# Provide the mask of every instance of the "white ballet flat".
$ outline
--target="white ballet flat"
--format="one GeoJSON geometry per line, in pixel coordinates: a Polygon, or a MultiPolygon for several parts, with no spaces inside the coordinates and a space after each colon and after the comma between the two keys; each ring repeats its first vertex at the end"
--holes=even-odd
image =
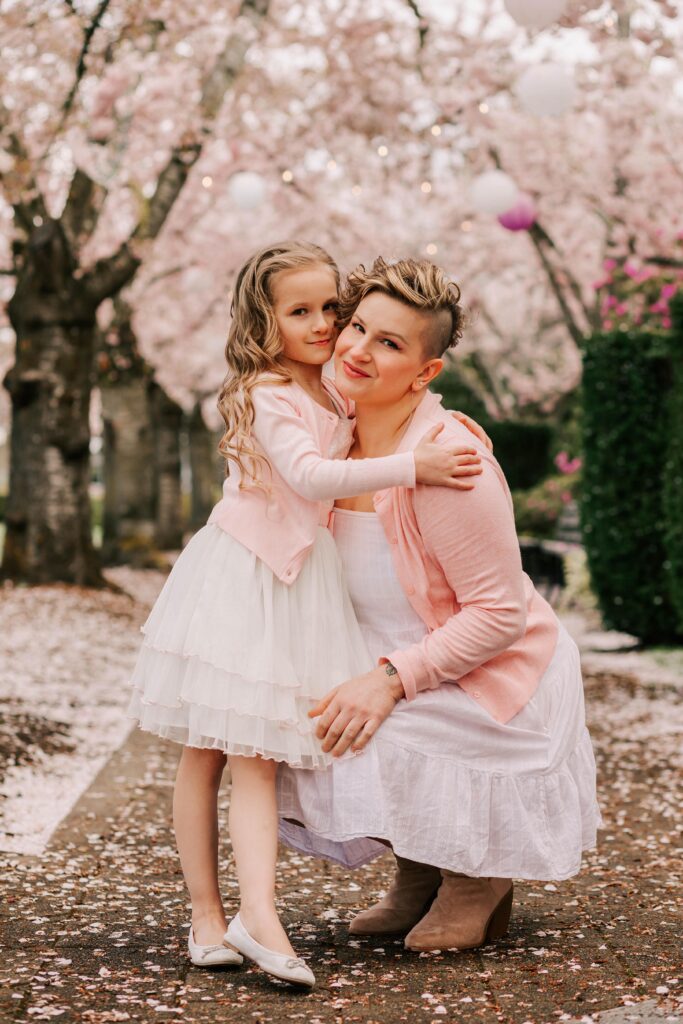
{"type": "Polygon", "coordinates": [[[192,964],[199,966],[240,966],[243,962],[243,957],[237,952],[222,944],[206,945],[200,945],[195,942],[192,925],[190,927],[188,937],[188,948],[192,964]]]}
{"type": "Polygon", "coordinates": [[[315,977],[313,973],[303,960],[283,954],[269,950],[253,939],[244,926],[238,913],[229,924],[224,940],[229,942],[245,956],[256,963],[265,972],[279,979],[311,989],[315,984],[315,977]]]}

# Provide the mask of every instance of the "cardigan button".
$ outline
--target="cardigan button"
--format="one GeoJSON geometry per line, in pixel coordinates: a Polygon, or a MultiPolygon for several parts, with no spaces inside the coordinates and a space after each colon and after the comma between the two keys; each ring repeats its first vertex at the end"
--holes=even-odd
{"type": "Polygon", "coordinates": [[[415,594],[415,587],[412,585],[408,585],[406,588],[406,593],[411,596],[415,594]]]}
{"type": "Polygon", "coordinates": [[[478,691],[473,691],[473,692],[472,696],[477,699],[478,699],[481,697],[481,693],[478,691]]]}

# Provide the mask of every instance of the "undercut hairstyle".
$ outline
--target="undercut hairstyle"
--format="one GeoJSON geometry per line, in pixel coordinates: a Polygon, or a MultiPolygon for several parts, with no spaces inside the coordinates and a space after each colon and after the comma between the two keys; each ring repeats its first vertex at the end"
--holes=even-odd
{"type": "Polygon", "coordinates": [[[465,320],[464,311],[460,303],[461,291],[457,284],[451,280],[441,268],[429,261],[409,258],[389,263],[379,256],[368,271],[362,264],[349,274],[342,292],[339,307],[338,322],[341,330],[348,324],[361,301],[372,292],[380,292],[421,312],[433,314],[433,326],[425,346],[425,353],[428,358],[440,358],[447,350],[455,347],[462,336],[465,320]]]}

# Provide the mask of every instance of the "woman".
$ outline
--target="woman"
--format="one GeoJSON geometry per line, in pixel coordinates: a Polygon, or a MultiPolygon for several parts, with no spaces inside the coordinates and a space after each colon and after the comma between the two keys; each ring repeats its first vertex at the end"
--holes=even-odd
{"type": "MultiPolygon", "coordinates": [[[[307,774],[285,767],[278,780],[282,838],[295,848],[355,867],[392,846],[398,871],[387,897],[351,922],[353,934],[405,933],[408,949],[473,948],[506,933],[510,916],[513,878],[564,879],[579,871],[582,850],[594,846],[600,818],[595,797],[595,764],[585,721],[579,657],[575,644],[522,570],[509,491],[497,462],[483,445],[479,445],[484,471],[472,492],[399,488],[336,502],[333,528],[356,613],[377,668],[336,688],[313,710],[324,749],[341,758],[325,772],[307,774]]],[[[378,259],[369,273],[361,267],[349,279],[341,314],[346,324],[335,349],[337,385],[356,405],[356,435],[350,458],[362,458],[411,449],[430,424],[444,423],[442,437],[457,438],[462,431],[426,387],[443,368],[443,353],[460,338],[462,317],[458,290],[437,267],[425,261],[404,260],[390,266],[378,259]]]]}

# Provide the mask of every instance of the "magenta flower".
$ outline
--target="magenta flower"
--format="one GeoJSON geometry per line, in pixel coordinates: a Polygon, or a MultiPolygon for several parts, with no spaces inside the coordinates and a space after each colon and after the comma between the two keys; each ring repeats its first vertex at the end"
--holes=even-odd
{"type": "Polygon", "coordinates": [[[555,458],[555,464],[562,474],[571,474],[576,472],[582,467],[582,459],[578,457],[570,459],[565,451],[560,451],[555,458]]]}

